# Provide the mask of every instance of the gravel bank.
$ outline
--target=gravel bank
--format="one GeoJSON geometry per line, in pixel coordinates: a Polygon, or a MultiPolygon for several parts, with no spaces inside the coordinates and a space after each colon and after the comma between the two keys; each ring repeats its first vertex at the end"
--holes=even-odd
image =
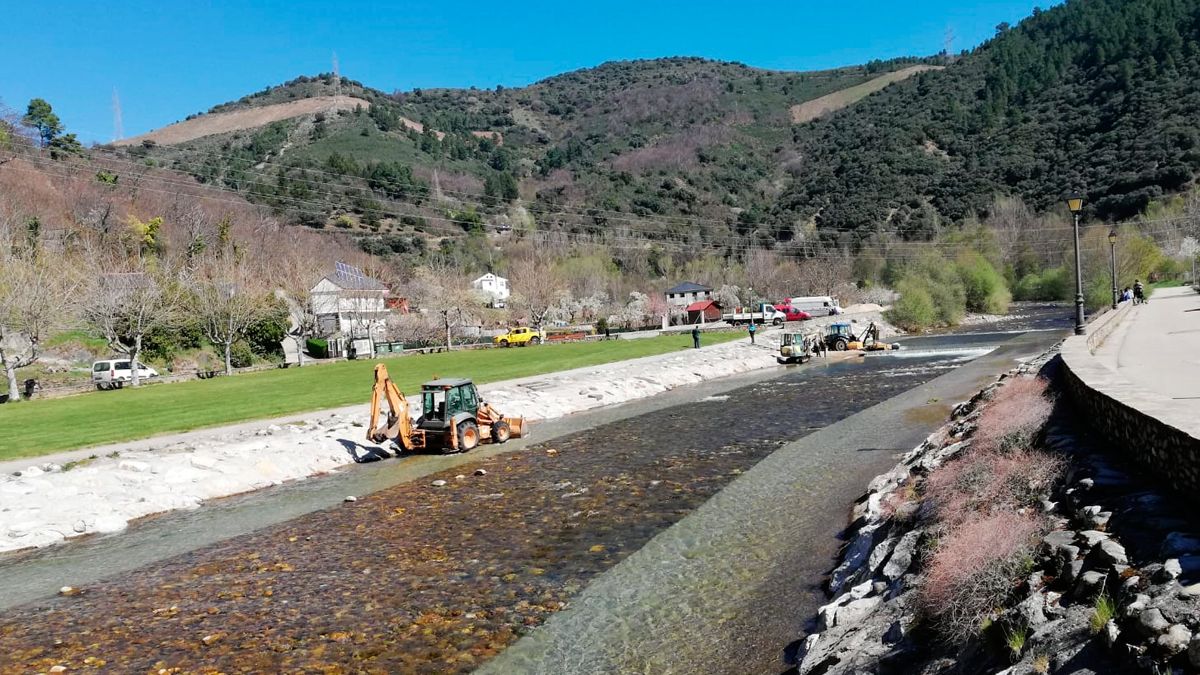
{"type": "MultiPolygon", "coordinates": [[[[132,520],[168,510],[198,508],[204,501],[325,473],[380,453],[380,447],[364,443],[367,405],[314,414],[294,422],[212,431],[183,440],[165,440],[160,444],[143,444],[138,450],[97,450],[98,458],[73,464],[35,464],[0,478],[0,552],[52,545],[83,534],[121,532],[132,520]]],[[[665,392],[676,387],[774,366],[773,349],[778,338],[769,333],[761,336],[757,347],[745,341],[481,386],[482,394],[503,413],[535,419],[550,419],[597,407],[621,403],[665,392]]],[[[364,382],[364,400],[368,392],[368,383],[364,382]]]]}

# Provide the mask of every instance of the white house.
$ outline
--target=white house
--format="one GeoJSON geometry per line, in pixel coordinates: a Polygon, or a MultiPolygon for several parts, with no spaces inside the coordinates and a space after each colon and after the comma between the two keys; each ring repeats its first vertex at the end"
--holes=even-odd
{"type": "Polygon", "coordinates": [[[665,292],[666,301],[670,307],[681,310],[685,309],[694,303],[713,299],[713,288],[692,282],[683,282],[665,292]]]}
{"type": "Polygon", "coordinates": [[[356,269],[338,263],[335,275],[323,277],[310,291],[310,303],[321,334],[353,341],[364,341],[372,350],[374,341],[384,339],[386,331],[386,320],[390,312],[386,306],[387,287],[356,269]]]}
{"type": "Polygon", "coordinates": [[[504,307],[510,296],[510,287],[507,279],[490,272],[472,281],[472,288],[476,290],[490,302],[494,307],[504,307]]]}

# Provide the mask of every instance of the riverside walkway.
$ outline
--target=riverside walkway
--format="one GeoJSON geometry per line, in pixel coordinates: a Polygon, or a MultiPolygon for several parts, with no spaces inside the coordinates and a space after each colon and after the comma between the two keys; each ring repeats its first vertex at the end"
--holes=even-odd
{"type": "Polygon", "coordinates": [[[1128,313],[1095,352],[1096,358],[1104,365],[1138,387],[1190,405],[1200,414],[1200,295],[1189,287],[1157,289],[1148,303],[1127,308],[1128,313]]]}

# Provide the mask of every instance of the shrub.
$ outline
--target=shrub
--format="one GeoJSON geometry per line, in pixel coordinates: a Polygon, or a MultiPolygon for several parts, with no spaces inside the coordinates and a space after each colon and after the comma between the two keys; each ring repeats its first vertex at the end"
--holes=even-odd
{"type": "Polygon", "coordinates": [[[943,529],[953,529],[982,512],[1014,511],[1035,504],[1038,499],[1062,474],[1064,467],[1062,459],[1046,453],[1018,450],[1009,452],[987,451],[974,451],[956,460],[946,463],[928,476],[923,486],[926,510],[934,513],[943,529]]]}
{"type": "Polygon", "coordinates": [[[1063,300],[1068,298],[1072,291],[1072,279],[1067,269],[1062,266],[1035,273],[1028,273],[1018,281],[1014,290],[1014,299],[1029,301],[1042,301],[1063,300]]]}
{"type": "Polygon", "coordinates": [[[1026,571],[1044,527],[1043,522],[1031,516],[1008,511],[970,520],[941,537],[926,566],[926,584],[920,589],[919,602],[923,610],[934,619],[934,624],[941,634],[951,642],[960,643],[978,634],[985,619],[989,618],[995,608],[1003,606],[1014,587],[1014,580],[1026,571]]]}
{"type": "Polygon", "coordinates": [[[328,358],[328,343],[326,339],[310,338],[306,340],[305,348],[308,354],[315,358],[328,358]]]}
{"type": "Polygon", "coordinates": [[[252,365],[254,358],[254,353],[250,347],[245,341],[239,340],[231,345],[230,357],[231,361],[231,365],[235,368],[244,368],[252,365]]]}
{"type": "Polygon", "coordinates": [[[270,312],[251,325],[246,332],[246,341],[254,355],[263,358],[277,357],[282,356],[282,341],[287,333],[288,323],[288,316],[286,308],[274,307],[270,312]]]}
{"type": "Polygon", "coordinates": [[[888,320],[900,328],[910,331],[922,330],[933,326],[937,319],[937,312],[925,284],[919,279],[907,277],[898,283],[896,289],[900,296],[887,313],[888,320]]]}
{"type": "Polygon", "coordinates": [[[956,267],[964,288],[966,309],[970,311],[995,314],[1007,312],[1011,297],[1003,277],[991,264],[987,259],[977,252],[970,251],[960,254],[956,262],[956,267]]]}
{"type": "Polygon", "coordinates": [[[984,406],[978,419],[973,443],[977,450],[1000,450],[1023,449],[1031,447],[1035,438],[1045,424],[1053,408],[1053,402],[1048,395],[1048,381],[1039,377],[1015,377],[1007,380],[996,390],[991,400],[984,406]]]}

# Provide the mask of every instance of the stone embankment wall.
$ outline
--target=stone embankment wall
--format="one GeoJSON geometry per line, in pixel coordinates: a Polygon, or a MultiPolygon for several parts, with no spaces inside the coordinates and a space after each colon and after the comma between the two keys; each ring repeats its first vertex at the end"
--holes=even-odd
{"type": "Polygon", "coordinates": [[[1061,353],[1064,366],[1066,388],[1079,414],[1088,422],[1092,429],[1110,440],[1110,449],[1125,459],[1152,472],[1181,497],[1194,503],[1200,503],[1200,422],[1186,404],[1136,386],[1101,362],[1093,353],[1129,311],[1127,306],[1098,318],[1090,327],[1088,336],[1073,336],[1064,342],[1061,353]]]}

